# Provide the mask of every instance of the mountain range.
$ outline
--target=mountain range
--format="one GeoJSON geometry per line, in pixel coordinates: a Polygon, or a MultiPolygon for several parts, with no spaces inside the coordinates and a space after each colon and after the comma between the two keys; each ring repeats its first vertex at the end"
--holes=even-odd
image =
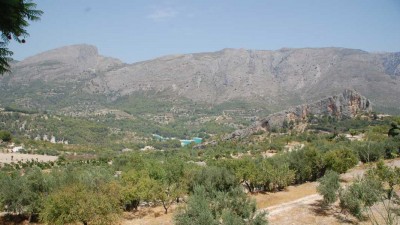
{"type": "Polygon", "coordinates": [[[198,53],[166,56],[146,61],[128,64],[116,59],[99,55],[97,48],[90,45],[74,45],[51,50],[12,64],[12,73],[0,76],[0,93],[3,97],[0,101],[1,106],[12,105],[25,108],[44,109],[42,108],[65,109],[76,103],[97,106],[111,104],[129,96],[151,93],[152,98],[157,97],[170,100],[185,99],[195,103],[204,103],[212,106],[232,101],[243,101],[261,104],[273,113],[291,106],[310,102],[339,93],[346,89],[354,89],[371,100],[375,110],[383,112],[400,113],[400,53],[372,53],[360,50],[341,48],[303,48],[299,49],[285,48],[276,51],[264,50],[226,49],[216,52],[198,53]]]}

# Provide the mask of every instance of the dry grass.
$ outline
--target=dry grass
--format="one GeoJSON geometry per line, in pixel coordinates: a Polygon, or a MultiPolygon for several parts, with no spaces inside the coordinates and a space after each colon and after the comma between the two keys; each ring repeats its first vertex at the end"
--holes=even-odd
{"type": "Polygon", "coordinates": [[[274,216],[269,216],[269,225],[290,225],[294,224],[299,225],[314,225],[327,224],[331,225],[348,224],[354,224],[357,222],[352,218],[347,218],[343,215],[340,212],[336,207],[324,210],[321,208],[319,200],[311,203],[304,204],[300,206],[294,207],[287,210],[278,214],[272,215],[274,216]]]}
{"type": "Polygon", "coordinates": [[[123,218],[124,218],[121,224],[124,225],[172,225],[173,223],[173,215],[176,210],[176,205],[172,205],[167,214],[164,213],[164,208],[160,206],[154,207],[147,207],[141,208],[136,212],[124,213],[123,218]]]}
{"type": "Polygon", "coordinates": [[[272,193],[262,193],[254,194],[251,196],[255,199],[257,204],[257,208],[265,208],[276,205],[302,198],[311,195],[318,193],[316,191],[317,182],[311,182],[295,186],[290,186],[285,190],[280,192],[272,193]]]}

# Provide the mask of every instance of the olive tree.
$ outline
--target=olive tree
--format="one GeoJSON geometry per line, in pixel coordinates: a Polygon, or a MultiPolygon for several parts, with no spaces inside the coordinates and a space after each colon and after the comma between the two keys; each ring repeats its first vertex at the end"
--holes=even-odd
{"type": "Polygon", "coordinates": [[[400,200],[395,191],[395,187],[400,184],[400,168],[391,168],[383,164],[383,160],[377,163],[376,168],[369,170],[365,176],[357,180],[346,189],[342,190],[340,193],[340,207],[359,219],[369,218],[373,224],[380,224],[379,220],[383,220],[386,224],[391,225],[398,224],[400,221],[399,215],[400,209],[400,200]],[[372,208],[376,204],[383,206],[377,210],[372,208]]]}
{"type": "Polygon", "coordinates": [[[85,225],[90,224],[103,225],[112,224],[117,219],[119,214],[121,211],[120,199],[117,197],[120,195],[118,185],[114,182],[104,184],[95,189],[90,189],[86,186],[82,184],[74,184],[64,187],[59,190],[52,193],[45,199],[43,209],[40,214],[40,220],[47,224],[61,225],[65,224],[81,222],[85,225]]]}
{"type": "Polygon", "coordinates": [[[1,210],[6,212],[15,213],[27,216],[30,222],[32,216],[37,216],[42,207],[43,199],[48,195],[49,191],[49,180],[46,174],[42,173],[41,169],[37,167],[33,167],[22,174],[20,172],[16,171],[10,174],[0,174],[0,200],[1,210]]]}
{"type": "Polygon", "coordinates": [[[206,191],[206,188],[202,186],[197,186],[194,190],[193,194],[188,198],[188,204],[184,207],[180,208],[174,219],[177,225],[189,225],[194,224],[215,225],[219,224],[226,225],[266,225],[267,221],[265,217],[266,213],[262,212],[257,213],[255,202],[246,195],[241,188],[237,186],[227,191],[219,191],[215,190],[211,192],[206,191]]]}
{"type": "Polygon", "coordinates": [[[319,180],[319,185],[317,188],[318,193],[320,193],[323,197],[323,202],[324,206],[328,206],[334,203],[337,199],[337,193],[340,187],[339,179],[339,175],[337,172],[331,171],[327,171],[325,175],[321,178],[319,180]]]}

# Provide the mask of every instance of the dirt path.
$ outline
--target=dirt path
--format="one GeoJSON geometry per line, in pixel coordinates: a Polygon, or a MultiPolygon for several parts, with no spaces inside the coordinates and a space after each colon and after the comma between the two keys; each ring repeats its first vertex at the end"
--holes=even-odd
{"type": "Polygon", "coordinates": [[[323,197],[318,194],[313,194],[293,201],[284,203],[277,205],[265,208],[260,211],[267,210],[269,216],[272,216],[283,212],[291,209],[294,207],[301,207],[306,204],[309,204],[314,203],[318,200],[321,200],[322,198],[323,197]]]}

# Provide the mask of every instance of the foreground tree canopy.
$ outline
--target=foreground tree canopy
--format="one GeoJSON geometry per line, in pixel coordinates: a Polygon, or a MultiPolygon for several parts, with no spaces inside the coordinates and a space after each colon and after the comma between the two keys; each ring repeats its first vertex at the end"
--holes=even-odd
{"type": "Polygon", "coordinates": [[[25,43],[25,38],[29,35],[26,28],[29,24],[28,21],[35,21],[39,20],[43,12],[35,9],[37,5],[31,1],[27,0],[2,0],[0,3],[0,29],[1,33],[0,50],[0,74],[2,74],[9,71],[9,63],[12,59],[11,57],[13,53],[7,47],[8,43],[13,39],[20,43],[25,43]]]}

